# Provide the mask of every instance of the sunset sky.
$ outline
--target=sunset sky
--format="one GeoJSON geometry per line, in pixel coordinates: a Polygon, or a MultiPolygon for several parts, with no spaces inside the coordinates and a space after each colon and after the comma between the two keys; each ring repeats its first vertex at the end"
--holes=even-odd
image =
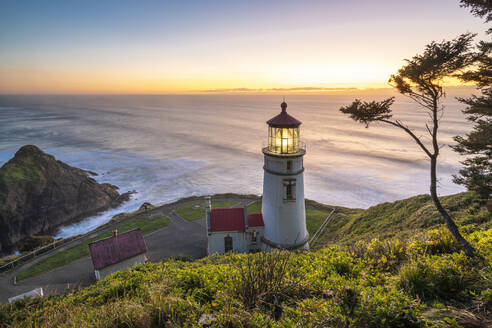
{"type": "Polygon", "coordinates": [[[485,29],[482,20],[471,15],[467,9],[459,7],[459,0],[432,0],[392,1],[384,0],[265,1],[27,1],[0,1],[0,93],[179,93],[213,91],[225,91],[241,88],[250,90],[281,88],[387,87],[386,81],[402,64],[404,59],[421,52],[426,44],[433,40],[451,39],[464,32],[480,32],[479,37],[483,38],[485,29]]]}

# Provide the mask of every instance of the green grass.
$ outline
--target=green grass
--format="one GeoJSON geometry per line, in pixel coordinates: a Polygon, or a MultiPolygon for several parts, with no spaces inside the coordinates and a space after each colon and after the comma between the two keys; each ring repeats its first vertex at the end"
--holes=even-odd
{"type": "Polygon", "coordinates": [[[0,180],[8,181],[15,180],[26,180],[30,181],[39,179],[41,176],[40,170],[42,167],[43,160],[39,162],[37,161],[37,157],[35,158],[30,157],[20,159],[18,158],[14,161],[9,162],[3,166],[0,170],[0,180]]]}
{"type": "Polygon", "coordinates": [[[261,213],[262,211],[262,202],[260,201],[256,201],[248,206],[247,207],[247,213],[250,214],[254,214],[261,213]]]}
{"type": "Polygon", "coordinates": [[[166,226],[170,223],[170,219],[166,216],[160,216],[155,218],[141,217],[137,218],[118,227],[118,231],[123,232],[132,230],[138,228],[141,230],[144,235],[153,231],[157,230],[166,226]]]}
{"type": "MultiPolygon", "coordinates": [[[[23,280],[52,270],[70,263],[85,256],[89,256],[88,244],[95,241],[112,236],[111,230],[96,236],[80,244],[56,254],[37,263],[21,273],[17,276],[17,280],[23,280]]],[[[137,228],[141,228],[143,235],[166,226],[170,223],[170,219],[164,216],[149,219],[145,217],[138,218],[117,227],[117,228],[120,233],[132,230],[137,228]]]]}
{"type": "Polygon", "coordinates": [[[486,259],[486,264],[470,259],[450,244],[444,247],[441,234],[436,231],[424,231],[422,235],[409,240],[395,238],[384,241],[359,242],[349,247],[334,245],[315,251],[216,255],[193,261],[176,259],[139,265],[116,273],[89,286],[64,295],[20,300],[12,304],[0,304],[0,327],[18,328],[25,327],[125,327],[199,327],[198,321],[207,313],[213,320],[210,327],[336,327],[371,328],[406,327],[410,328],[481,327],[489,326],[490,316],[486,309],[492,293],[490,286],[491,273],[488,264],[492,259],[492,229],[465,235],[486,259]]]}
{"type": "MultiPolygon", "coordinates": [[[[480,327],[489,325],[491,319],[490,312],[486,310],[492,299],[491,279],[492,247],[492,232],[489,213],[484,212],[484,207],[476,203],[473,194],[465,193],[441,198],[442,202],[456,220],[465,237],[485,259],[485,263],[467,257],[440,221],[426,196],[419,196],[396,202],[381,204],[366,210],[337,207],[337,212],[326,234],[332,244],[321,249],[302,252],[282,252],[215,255],[191,262],[177,259],[139,265],[116,273],[88,287],[63,295],[21,300],[13,304],[0,305],[0,327],[63,327],[75,324],[81,327],[152,327],[156,326],[195,327],[204,313],[209,314],[215,320],[210,327],[349,327],[358,328],[401,327],[480,327]]],[[[313,231],[322,222],[332,207],[307,201],[307,219],[313,231]]],[[[251,204],[251,212],[260,206],[251,204]]]]}
{"type": "MultiPolygon", "coordinates": [[[[382,239],[386,238],[410,236],[422,229],[439,227],[444,223],[442,218],[435,207],[429,195],[419,195],[407,199],[375,205],[365,210],[344,208],[338,207],[332,221],[318,241],[319,246],[334,242],[349,244],[359,240],[370,240],[376,237],[382,239]]],[[[458,224],[463,226],[470,225],[477,227],[488,228],[492,226],[489,213],[480,203],[478,197],[472,193],[468,192],[453,195],[440,197],[441,202],[444,207],[458,224]]],[[[323,205],[312,202],[316,206],[323,208],[323,205]]]]}
{"type": "Polygon", "coordinates": [[[329,215],[329,212],[316,209],[306,209],[306,223],[307,229],[311,237],[314,235],[314,234],[329,215]]]}
{"type": "MultiPolygon", "coordinates": [[[[205,200],[198,200],[186,203],[174,211],[183,218],[189,221],[194,221],[205,217],[205,200]]],[[[212,200],[212,208],[229,208],[238,203],[236,202],[224,200],[212,200]]]]}

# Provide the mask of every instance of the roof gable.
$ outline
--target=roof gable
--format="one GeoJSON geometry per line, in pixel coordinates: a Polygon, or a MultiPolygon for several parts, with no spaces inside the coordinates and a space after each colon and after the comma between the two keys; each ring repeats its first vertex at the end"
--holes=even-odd
{"type": "Polygon", "coordinates": [[[130,231],[106,238],[89,244],[89,248],[93,264],[95,269],[99,270],[127,259],[146,252],[147,248],[145,241],[139,228],[130,231]]]}
{"type": "Polygon", "coordinates": [[[245,231],[245,227],[244,208],[222,208],[220,209],[212,209],[210,217],[210,232],[229,231],[245,231]]]}

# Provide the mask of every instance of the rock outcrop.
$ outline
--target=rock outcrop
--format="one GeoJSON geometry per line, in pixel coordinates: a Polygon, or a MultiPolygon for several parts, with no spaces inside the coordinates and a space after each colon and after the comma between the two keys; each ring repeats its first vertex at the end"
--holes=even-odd
{"type": "Polygon", "coordinates": [[[15,250],[23,240],[30,236],[51,234],[60,226],[75,222],[109,208],[114,207],[129,199],[129,193],[120,195],[116,186],[109,184],[100,184],[90,177],[94,173],[70,166],[41,151],[37,146],[27,145],[19,149],[13,158],[0,168],[0,253],[4,254],[15,250]]]}

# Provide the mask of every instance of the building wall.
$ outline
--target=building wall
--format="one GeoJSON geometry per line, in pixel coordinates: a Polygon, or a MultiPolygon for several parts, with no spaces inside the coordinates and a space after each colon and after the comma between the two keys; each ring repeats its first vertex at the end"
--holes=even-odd
{"type": "Polygon", "coordinates": [[[225,252],[224,237],[228,236],[232,237],[232,244],[233,248],[232,251],[234,252],[243,253],[248,251],[248,244],[245,232],[231,231],[233,232],[210,232],[208,236],[208,251],[209,255],[215,253],[224,254],[225,252]]]}
{"type": "MultiPolygon", "coordinates": [[[[305,211],[303,170],[303,156],[291,157],[278,157],[265,154],[265,163],[262,206],[262,211],[265,228],[264,234],[266,239],[276,244],[286,247],[297,245],[306,240],[309,236],[306,228],[305,211]],[[296,199],[290,200],[286,199],[286,183],[291,183],[295,181],[295,187],[293,187],[293,193],[296,199]],[[291,160],[291,167],[289,171],[287,162],[291,160]]],[[[306,243],[305,248],[309,247],[306,243]]]]}
{"type": "Polygon", "coordinates": [[[95,275],[97,280],[98,280],[102,279],[111,274],[118,271],[122,271],[132,267],[133,266],[137,264],[141,264],[146,262],[147,259],[145,253],[143,253],[125,260],[115,264],[111,265],[100,270],[95,270],[95,275]]]}
{"type": "Polygon", "coordinates": [[[264,227],[248,227],[245,238],[246,237],[248,245],[248,251],[257,251],[262,249],[262,243],[261,239],[264,235],[264,227]],[[254,243],[252,239],[253,237],[253,232],[257,233],[256,243],[254,243]]]}

